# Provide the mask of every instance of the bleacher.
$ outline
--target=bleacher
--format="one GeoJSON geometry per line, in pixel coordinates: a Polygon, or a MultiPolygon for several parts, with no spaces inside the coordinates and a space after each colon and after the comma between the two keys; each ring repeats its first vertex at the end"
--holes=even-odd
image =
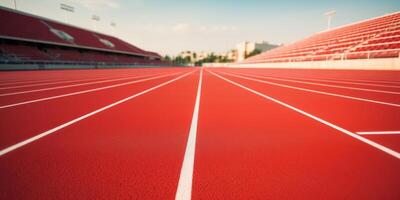
{"type": "Polygon", "coordinates": [[[245,60],[241,63],[256,63],[291,62],[311,61],[332,60],[361,59],[386,58],[396,58],[400,56],[400,12],[394,13],[337,28],[312,35],[312,36],[297,42],[271,50],[245,60]]]}
{"type": "Polygon", "coordinates": [[[112,36],[107,35],[76,27],[59,22],[6,8],[0,7],[0,63],[42,63],[61,64],[65,63],[88,64],[109,64],[113,65],[130,64],[145,64],[149,65],[166,64],[157,53],[146,51],[126,42],[112,36]]]}

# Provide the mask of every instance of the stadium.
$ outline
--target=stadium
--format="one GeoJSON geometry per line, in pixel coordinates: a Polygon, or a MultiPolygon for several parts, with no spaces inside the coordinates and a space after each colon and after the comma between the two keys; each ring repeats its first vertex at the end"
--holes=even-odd
{"type": "MultiPolygon", "coordinates": [[[[272,11],[279,3],[269,3],[271,12],[257,13],[265,3],[253,1],[237,3],[223,1],[214,4],[207,1],[167,5],[161,1],[147,2],[137,1],[74,1],[56,2],[57,12],[43,6],[51,3],[44,1],[14,1],[0,3],[0,199],[282,199],[400,199],[400,4],[395,1],[366,1],[364,7],[370,10],[348,12],[341,24],[334,27],[333,19],[342,12],[332,9],[326,12],[324,3],[314,3],[322,6],[317,8],[305,1],[303,5],[295,8],[300,14],[287,19],[272,11]],[[204,53],[204,46],[219,50],[248,36],[258,38],[264,35],[287,43],[280,45],[243,42],[244,49],[221,54],[204,53]],[[195,17],[203,8],[211,11],[198,16],[205,21],[215,8],[223,21],[232,18],[234,25],[193,25],[179,22],[186,15],[195,17]],[[115,33],[116,22],[111,22],[112,33],[103,30],[99,18],[112,13],[122,21],[119,33],[115,33]],[[92,29],[79,17],[67,17],[79,9],[84,10],[87,5],[87,10],[78,14],[96,11],[104,15],[91,17],[92,29]],[[311,25],[315,21],[314,10],[328,19],[328,29],[311,25]],[[277,16],[270,21],[239,19],[246,14],[252,19],[256,16],[277,16]],[[148,39],[130,38],[132,30],[143,37],[148,39]],[[164,20],[178,22],[169,29],[164,20]],[[157,18],[161,25],[147,24],[157,18]],[[237,56],[244,51],[243,59],[229,59],[237,56]],[[170,57],[176,50],[182,51],[179,56],[170,57]],[[197,52],[187,51],[188,47],[197,48],[197,52]],[[265,30],[267,32],[254,33],[250,30],[265,30]],[[132,12],[133,4],[139,8],[132,12]],[[293,27],[283,25],[289,22],[293,27]]],[[[343,2],[333,1],[338,7],[343,2]]]]}

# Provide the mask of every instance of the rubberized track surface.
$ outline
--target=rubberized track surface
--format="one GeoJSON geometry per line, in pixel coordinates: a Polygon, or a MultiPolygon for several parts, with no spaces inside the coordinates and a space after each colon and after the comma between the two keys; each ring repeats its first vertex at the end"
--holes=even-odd
{"type": "Polygon", "coordinates": [[[88,70],[0,72],[0,199],[400,199],[400,71],[294,70],[282,69],[172,68],[149,69],[88,70]]]}

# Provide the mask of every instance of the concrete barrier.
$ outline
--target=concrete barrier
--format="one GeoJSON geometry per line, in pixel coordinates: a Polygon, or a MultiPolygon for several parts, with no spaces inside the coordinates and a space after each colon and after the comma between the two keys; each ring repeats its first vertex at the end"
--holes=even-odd
{"type": "Polygon", "coordinates": [[[343,69],[366,70],[400,70],[400,58],[385,58],[381,59],[365,59],[343,60],[322,61],[300,62],[271,63],[246,64],[230,63],[207,63],[203,66],[212,67],[222,67],[245,68],[288,68],[311,69],[343,69]]]}
{"type": "Polygon", "coordinates": [[[116,68],[114,69],[127,68],[148,68],[167,67],[178,67],[176,66],[171,66],[149,65],[96,65],[80,65],[58,64],[7,64],[0,64],[0,71],[8,71],[29,70],[51,70],[72,69],[111,69],[116,68]]]}

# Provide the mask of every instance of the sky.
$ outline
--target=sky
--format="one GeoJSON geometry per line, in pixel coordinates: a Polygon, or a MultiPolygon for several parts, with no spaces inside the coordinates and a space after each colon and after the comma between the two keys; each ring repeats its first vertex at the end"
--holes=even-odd
{"type": "MultiPolygon", "coordinates": [[[[215,52],[223,52],[232,49],[239,43],[246,41],[265,41],[275,44],[286,44],[291,43],[326,29],[327,25],[327,18],[323,15],[327,11],[336,9],[337,13],[331,24],[335,27],[386,14],[400,11],[400,0],[305,0],[301,1],[291,0],[161,0],[16,0],[18,10],[26,12],[108,34],[114,35],[139,47],[144,49],[174,56],[183,50],[215,52]],[[59,8],[61,2],[75,7],[75,12],[67,15],[59,8]],[[100,16],[100,21],[96,23],[90,18],[94,15],[100,16]],[[111,22],[116,22],[116,27],[109,26],[111,22]]],[[[15,8],[14,0],[0,0],[0,6],[15,8]]]]}

